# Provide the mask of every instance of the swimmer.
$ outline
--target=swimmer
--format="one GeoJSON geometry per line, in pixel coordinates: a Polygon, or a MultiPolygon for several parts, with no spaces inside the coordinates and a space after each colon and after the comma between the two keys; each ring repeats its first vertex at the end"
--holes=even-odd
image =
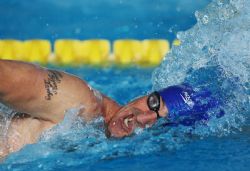
{"type": "MultiPolygon", "coordinates": [[[[195,91],[189,86],[184,84],[176,86],[172,86],[159,91],[156,91],[148,95],[140,97],[124,106],[120,106],[117,102],[93,89],[83,80],[75,76],[59,71],[46,69],[33,64],[18,61],[0,60],[0,102],[18,112],[13,118],[8,130],[8,134],[6,138],[6,143],[0,147],[0,158],[9,154],[9,153],[17,151],[27,144],[36,143],[43,131],[50,129],[63,120],[66,110],[72,108],[80,108],[79,115],[86,121],[90,121],[97,117],[103,117],[106,127],[106,136],[120,138],[131,135],[136,127],[144,128],[152,125],[160,118],[166,118],[169,125],[177,125],[192,126],[198,121],[205,122],[210,118],[208,110],[217,106],[221,103],[214,98],[209,91],[195,91]],[[206,99],[206,103],[202,103],[202,99],[206,99]]],[[[222,111],[219,117],[223,115],[222,111]]]]}

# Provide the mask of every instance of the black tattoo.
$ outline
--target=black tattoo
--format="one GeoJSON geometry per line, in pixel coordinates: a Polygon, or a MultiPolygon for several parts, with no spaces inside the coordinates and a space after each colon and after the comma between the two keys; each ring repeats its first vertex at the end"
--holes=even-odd
{"type": "Polygon", "coordinates": [[[57,94],[58,86],[57,86],[60,82],[61,84],[61,80],[63,76],[62,75],[60,72],[52,70],[48,70],[48,77],[47,81],[45,78],[44,82],[47,95],[45,97],[46,100],[51,100],[51,97],[57,94]]]}

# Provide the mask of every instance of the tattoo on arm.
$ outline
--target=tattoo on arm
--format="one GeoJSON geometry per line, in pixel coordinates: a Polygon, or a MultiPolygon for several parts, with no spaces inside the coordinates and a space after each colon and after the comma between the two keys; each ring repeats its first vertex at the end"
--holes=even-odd
{"type": "Polygon", "coordinates": [[[52,96],[56,95],[57,93],[58,88],[58,84],[62,83],[61,82],[61,80],[63,76],[60,72],[52,70],[48,70],[48,78],[46,79],[44,79],[44,83],[46,91],[46,94],[45,99],[47,100],[51,100],[52,96]]]}

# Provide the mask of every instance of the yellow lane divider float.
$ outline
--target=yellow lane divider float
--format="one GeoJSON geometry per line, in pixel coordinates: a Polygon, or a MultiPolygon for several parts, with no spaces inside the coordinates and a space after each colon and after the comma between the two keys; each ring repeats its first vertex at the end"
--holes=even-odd
{"type": "Polygon", "coordinates": [[[84,64],[101,65],[107,62],[108,62],[108,58],[110,53],[110,45],[109,41],[105,40],[85,40],[87,41],[72,40],[68,39],[68,40],[63,39],[61,40],[57,40],[55,43],[55,57],[54,59],[55,63],[64,64],[62,65],[73,64],[77,65],[84,64]]]}
{"type": "Polygon", "coordinates": [[[1,59],[18,60],[23,60],[24,55],[23,54],[23,44],[22,42],[18,40],[7,39],[5,40],[0,40],[0,57],[1,59]]]}
{"type": "Polygon", "coordinates": [[[47,40],[26,40],[28,41],[24,41],[23,47],[24,59],[25,61],[34,62],[39,62],[43,64],[44,64],[48,63],[50,55],[52,54],[51,45],[49,41],[47,40]]]}
{"type": "Polygon", "coordinates": [[[128,65],[134,63],[140,59],[141,58],[142,50],[142,45],[140,41],[131,39],[127,39],[125,40],[117,40],[115,41],[113,46],[114,58],[115,63],[121,65],[128,65]]]}
{"type": "Polygon", "coordinates": [[[110,42],[107,40],[85,40],[87,41],[83,41],[83,45],[82,50],[83,59],[86,59],[86,63],[88,64],[97,65],[104,65],[108,63],[109,62],[109,58],[111,47],[110,42]]]}
{"type": "Polygon", "coordinates": [[[168,41],[164,40],[144,40],[142,43],[143,47],[141,59],[137,62],[139,62],[139,65],[154,66],[159,65],[161,62],[163,58],[170,50],[170,46],[168,41]]]}
{"type": "Polygon", "coordinates": [[[56,40],[54,46],[54,53],[55,57],[53,58],[53,62],[60,64],[68,65],[69,64],[76,64],[80,61],[77,60],[79,57],[81,53],[81,47],[82,45],[81,41],[77,40],[73,40],[69,39],[68,40],[64,39],[56,40]]]}
{"type": "MultiPolygon", "coordinates": [[[[0,40],[0,59],[20,60],[24,61],[33,62],[38,62],[43,64],[52,63],[63,65],[81,65],[85,64],[92,65],[101,66],[112,63],[119,65],[125,66],[129,65],[150,66],[155,66],[159,64],[167,53],[170,51],[170,45],[167,40],[159,39],[149,39],[141,41],[133,39],[125,39],[117,40],[113,42],[113,52],[111,52],[111,44],[108,40],[102,39],[90,40],[62,39],[56,40],[54,44],[54,52],[52,52],[52,48],[51,43],[47,40],[38,39],[22,41],[18,40],[9,39],[0,40]]],[[[173,41],[172,46],[176,46],[180,45],[180,41],[176,39],[173,41]]]]}

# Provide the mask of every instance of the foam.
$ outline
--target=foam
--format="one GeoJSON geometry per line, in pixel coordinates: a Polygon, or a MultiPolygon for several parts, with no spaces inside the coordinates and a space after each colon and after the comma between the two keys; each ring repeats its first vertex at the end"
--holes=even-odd
{"type": "Polygon", "coordinates": [[[84,165],[88,166],[101,160],[107,160],[127,156],[131,156],[149,154],[162,151],[169,151],[177,149],[187,142],[192,140],[189,135],[198,135],[198,138],[213,135],[221,136],[232,132],[234,128],[240,129],[244,122],[246,116],[249,112],[249,59],[250,55],[249,50],[250,35],[249,33],[250,5],[248,1],[239,0],[237,1],[216,1],[211,4],[202,12],[196,12],[198,22],[193,28],[185,32],[179,33],[178,37],[182,42],[181,46],[174,48],[161,65],[154,73],[153,78],[154,89],[159,89],[167,86],[181,83],[185,80],[189,81],[195,88],[199,88],[203,86],[210,86],[214,91],[221,92],[223,97],[227,97],[225,106],[223,106],[227,115],[220,120],[211,120],[207,126],[197,125],[197,129],[181,127],[170,128],[163,126],[165,121],[161,120],[151,128],[148,128],[143,131],[137,129],[136,136],[127,137],[121,140],[107,139],[104,134],[103,118],[98,118],[90,123],[86,123],[77,117],[78,109],[73,109],[68,111],[64,121],[59,125],[43,135],[37,144],[29,145],[17,153],[11,154],[5,162],[6,167],[26,163],[41,164],[44,170],[53,168],[55,164],[60,166],[69,167],[77,165],[84,165]],[[50,160],[54,162],[47,162],[50,160]]]}
{"type": "Polygon", "coordinates": [[[250,110],[249,106],[249,94],[250,52],[250,2],[245,0],[219,0],[211,3],[204,11],[194,13],[197,19],[197,23],[194,27],[187,31],[178,33],[177,37],[181,42],[181,46],[174,46],[171,51],[164,59],[161,65],[155,70],[152,78],[153,82],[153,89],[160,89],[169,86],[187,82],[197,89],[204,87],[208,88],[215,92],[219,97],[224,99],[225,104],[222,106],[226,112],[226,116],[219,120],[212,120],[207,127],[203,126],[195,131],[201,135],[206,135],[216,134],[218,135],[230,133],[235,127],[240,129],[250,110]]]}

